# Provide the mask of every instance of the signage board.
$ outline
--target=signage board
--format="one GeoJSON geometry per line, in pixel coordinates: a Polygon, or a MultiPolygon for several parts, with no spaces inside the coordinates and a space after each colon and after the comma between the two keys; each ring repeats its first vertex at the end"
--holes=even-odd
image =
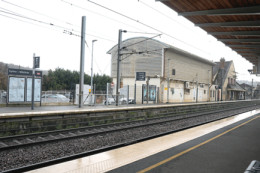
{"type": "Polygon", "coordinates": [[[136,81],[145,81],[146,76],[146,72],[136,72],[136,81]]]}
{"type": "MultiPolygon", "coordinates": [[[[31,76],[33,75],[33,71],[31,70],[18,69],[8,68],[8,75],[19,76],[31,76]]],[[[35,76],[38,77],[42,77],[42,71],[35,71],[35,76]]]]}
{"type": "Polygon", "coordinates": [[[40,57],[34,57],[34,68],[40,68],[40,57]]]}
{"type": "Polygon", "coordinates": [[[27,76],[32,76],[32,71],[30,70],[18,69],[8,68],[8,75],[12,75],[27,76]]]}

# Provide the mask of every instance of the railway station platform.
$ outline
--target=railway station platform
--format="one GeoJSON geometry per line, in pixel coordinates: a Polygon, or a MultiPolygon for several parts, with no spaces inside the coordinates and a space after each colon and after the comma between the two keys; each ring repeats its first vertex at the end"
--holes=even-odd
{"type": "Polygon", "coordinates": [[[260,160],[260,140],[259,136],[260,128],[260,110],[256,110],[241,114],[224,119],[181,131],[168,135],[146,141],[124,147],[82,158],[43,168],[31,171],[29,173],[41,173],[45,172],[74,173],[103,172],[118,173],[137,172],[141,173],[146,172],[181,173],[192,172],[209,173],[226,172],[233,173],[244,172],[252,160],[260,160]]]}

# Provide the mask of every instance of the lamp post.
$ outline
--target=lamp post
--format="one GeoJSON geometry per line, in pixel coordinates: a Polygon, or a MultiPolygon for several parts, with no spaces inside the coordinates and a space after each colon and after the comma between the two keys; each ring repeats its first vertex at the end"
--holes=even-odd
{"type": "Polygon", "coordinates": [[[119,102],[119,96],[120,80],[120,67],[121,55],[121,51],[120,53],[122,46],[122,35],[123,31],[124,33],[128,32],[125,30],[121,30],[120,28],[119,32],[118,41],[118,48],[117,52],[118,50],[117,65],[117,77],[116,92],[116,106],[118,106],[119,102]]]}
{"type": "Polygon", "coordinates": [[[96,40],[92,40],[92,49],[91,62],[91,104],[92,102],[93,88],[93,56],[94,42],[98,41],[96,40]]]}

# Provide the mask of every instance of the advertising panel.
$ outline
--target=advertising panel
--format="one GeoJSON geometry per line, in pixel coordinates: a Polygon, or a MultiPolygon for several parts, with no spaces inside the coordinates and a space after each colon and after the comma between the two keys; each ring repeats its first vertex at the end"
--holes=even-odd
{"type": "Polygon", "coordinates": [[[24,102],[25,100],[25,78],[21,77],[9,77],[9,83],[8,98],[9,102],[24,102]]]}
{"type": "MultiPolygon", "coordinates": [[[[36,102],[40,102],[41,98],[41,79],[35,78],[34,87],[34,101],[36,102]]],[[[31,100],[32,96],[32,78],[27,78],[27,85],[26,100],[28,102],[33,101],[31,100]]]]}
{"type": "MultiPolygon", "coordinates": [[[[156,85],[149,85],[149,101],[156,101],[156,85]]],[[[142,85],[143,89],[143,101],[147,101],[147,96],[146,98],[147,92],[147,86],[144,84],[142,85]]]]}

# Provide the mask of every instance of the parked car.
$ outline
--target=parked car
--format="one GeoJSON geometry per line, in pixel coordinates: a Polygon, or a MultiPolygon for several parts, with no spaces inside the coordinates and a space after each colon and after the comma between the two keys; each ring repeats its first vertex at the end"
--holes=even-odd
{"type": "Polygon", "coordinates": [[[46,95],[42,95],[42,101],[45,102],[69,102],[70,99],[68,98],[63,95],[59,94],[44,94],[46,95]]]}
{"type": "MultiPolygon", "coordinates": [[[[122,98],[118,101],[120,101],[120,104],[127,104],[127,98],[122,98]]],[[[135,100],[133,98],[129,98],[128,100],[128,104],[135,104],[135,100]]]]}
{"type": "Polygon", "coordinates": [[[116,103],[115,98],[111,97],[110,97],[105,100],[103,100],[103,104],[106,105],[111,105],[116,103]],[[108,102],[107,104],[105,103],[108,102]]]}

